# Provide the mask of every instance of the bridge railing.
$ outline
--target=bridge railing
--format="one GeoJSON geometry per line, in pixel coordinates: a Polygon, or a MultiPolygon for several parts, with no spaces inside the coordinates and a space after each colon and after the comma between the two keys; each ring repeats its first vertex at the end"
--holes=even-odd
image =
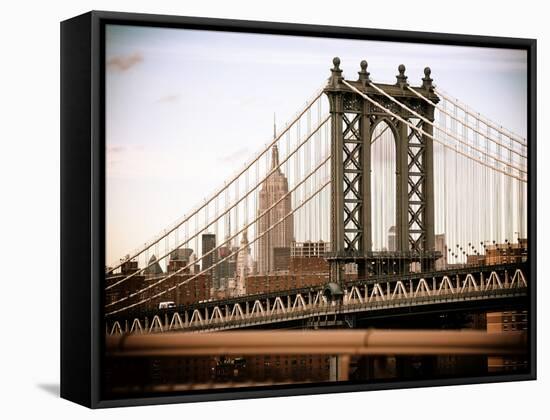
{"type": "Polygon", "coordinates": [[[106,357],[111,360],[143,358],[205,356],[296,355],[328,355],[336,358],[338,365],[337,381],[345,381],[349,379],[349,365],[352,356],[451,355],[481,355],[492,356],[515,355],[526,353],[528,347],[526,334],[521,332],[505,333],[489,333],[482,331],[401,330],[368,330],[307,331],[249,331],[206,333],[202,334],[184,333],[129,335],[117,337],[106,337],[106,357]]]}

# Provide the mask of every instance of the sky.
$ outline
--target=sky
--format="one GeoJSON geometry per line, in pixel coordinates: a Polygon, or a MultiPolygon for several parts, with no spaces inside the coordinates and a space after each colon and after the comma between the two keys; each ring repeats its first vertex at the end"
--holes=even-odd
{"type": "Polygon", "coordinates": [[[527,56],[525,51],[355,40],[250,34],[131,26],[106,25],[106,241],[107,263],[115,261],[152,237],[185,214],[246,162],[273,137],[273,113],[281,128],[316,90],[326,83],[334,56],[340,56],[344,77],[356,80],[360,61],[366,58],[372,81],[394,83],[398,65],[404,63],[410,85],[420,85],[424,67],[431,67],[434,84],[492,120],[525,138],[527,129],[527,56]]]}

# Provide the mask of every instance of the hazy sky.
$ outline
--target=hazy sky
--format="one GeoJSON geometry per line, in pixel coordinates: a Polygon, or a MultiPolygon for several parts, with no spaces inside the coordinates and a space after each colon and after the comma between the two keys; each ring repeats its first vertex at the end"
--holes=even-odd
{"type": "Polygon", "coordinates": [[[430,66],[435,84],[488,117],[522,136],[526,136],[527,106],[527,59],[525,51],[333,39],[230,33],[158,28],[107,25],[106,39],[107,231],[107,263],[112,262],[146,241],[187,212],[232,174],[272,137],[273,113],[276,112],[278,124],[283,125],[328,78],[333,56],[340,56],[344,75],[356,80],[360,61],[366,58],[373,81],[394,83],[398,65],[405,64],[410,85],[420,85],[424,66],[430,66]]]}

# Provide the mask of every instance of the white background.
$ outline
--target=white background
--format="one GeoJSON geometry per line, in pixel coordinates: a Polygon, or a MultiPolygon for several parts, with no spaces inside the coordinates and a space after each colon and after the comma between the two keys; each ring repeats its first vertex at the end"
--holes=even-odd
{"type": "Polygon", "coordinates": [[[548,128],[545,124],[550,109],[544,103],[548,96],[550,29],[544,3],[526,0],[489,2],[463,0],[450,2],[393,0],[389,1],[313,1],[283,0],[266,2],[256,1],[102,1],[44,2],[12,1],[3,3],[0,42],[0,198],[0,274],[1,315],[0,320],[0,409],[2,418],[176,418],[212,417],[225,418],[341,418],[352,415],[356,418],[461,419],[488,415],[495,419],[544,418],[547,414],[547,399],[549,394],[548,365],[545,354],[548,350],[548,308],[542,304],[547,293],[546,279],[541,267],[550,250],[543,238],[550,236],[547,187],[550,177],[546,163],[549,156],[548,128]],[[538,202],[539,222],[537,227],[539,267],[538,286],[539,379],[535,382],[497,384],[252,400],[90,411],[57,397],[59,386],[59,49],[59,22],[92,9],[290,22],[425,31],[538,38],[538,202]]]}

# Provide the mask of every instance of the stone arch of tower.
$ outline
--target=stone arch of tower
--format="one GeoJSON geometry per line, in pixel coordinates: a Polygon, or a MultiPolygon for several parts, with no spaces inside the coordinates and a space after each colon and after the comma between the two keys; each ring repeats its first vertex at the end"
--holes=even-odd
{"type": "Polygon", "coordinates": [[[396,251],[395,231],[396,227],[396,175],[395,158],[397,151],[397,139],[398,134],[395,120],[383,116],[373,119],[371,126],[371,160],[370,164],[371,194],[371,249],[375,251],[396,251]]]}

